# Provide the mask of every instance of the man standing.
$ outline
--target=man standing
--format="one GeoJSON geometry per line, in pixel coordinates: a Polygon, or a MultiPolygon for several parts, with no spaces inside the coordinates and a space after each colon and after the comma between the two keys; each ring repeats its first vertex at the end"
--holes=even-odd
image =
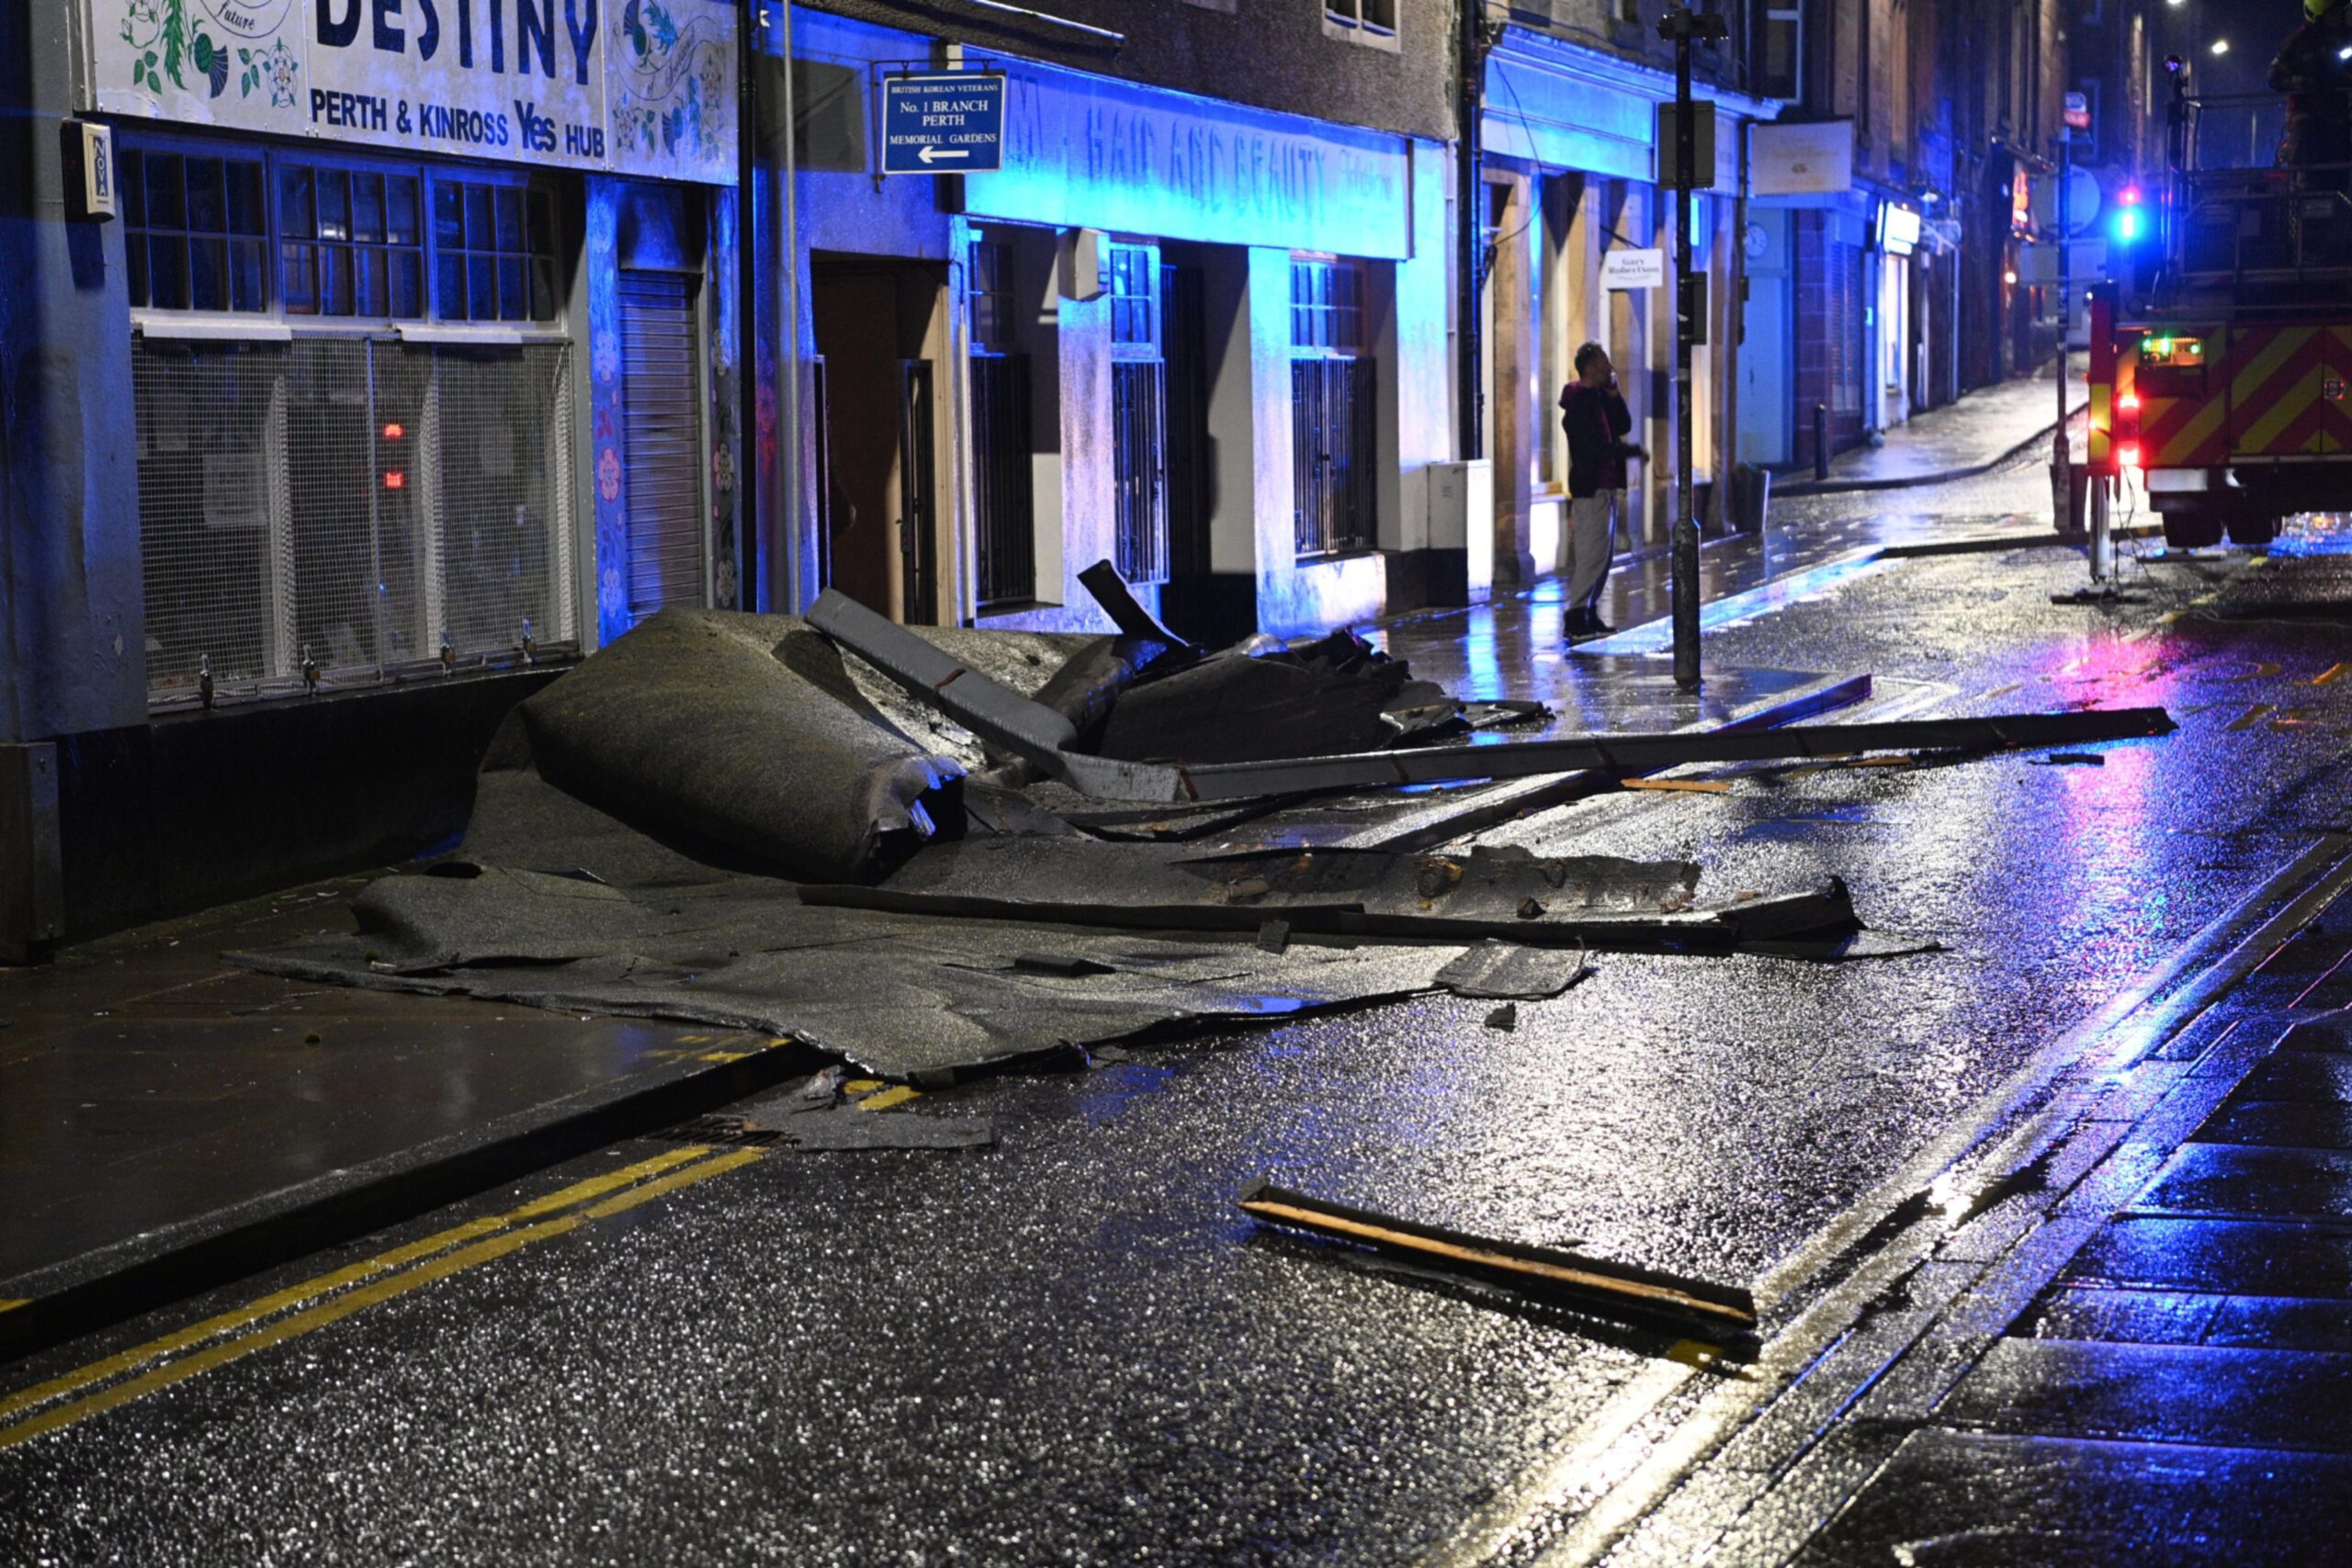
{"type": "Polygon", "coordinates": [[[2272,91],[2289,94],[2287,119],[2277,160],[2281,166],[2309,170],[2302,181],[2305,189],[2342,192],[2347,188],[2346,164],[2352,162],[2352,10],[2344,0],[2303,0],[2308,23],[2290,36],[2269,70],[2268,84],[2272,91]]]}
{"type": "Polygon", "coordinates": [[[1577,349],[1573,361],[1577,378],[1565,389],[1559,400],[1569,447],[1569,585],[1563,630],[1569,638],[1605,635],[1611,631],[1596,610],[1613,558],[1616,520],[1623,506],[1628,460],[1645,457],[1642,447],[1624,439],[1632,430],[1631,415],[1618,389],[1610,358],[1600,344],[1590,341],[1577,349]]]}

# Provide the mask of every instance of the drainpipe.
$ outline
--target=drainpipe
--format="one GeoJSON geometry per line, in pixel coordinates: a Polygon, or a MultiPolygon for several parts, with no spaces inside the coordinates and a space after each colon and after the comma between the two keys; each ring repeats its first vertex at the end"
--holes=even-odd
{"type": "Polygon", "coordinates": [[[1459,0],[1460,121],[1457,146],[1457,220],[1455,229],[1458,305],[1457,312],[1458,443],[1460,458],[1475,459],[1485,456],[1483,352],[1480,302],[1484,253],[1485,207],[1481,125],[1484,94],[1484,69],[1488,48],[1484,0],[1459,0]]]}

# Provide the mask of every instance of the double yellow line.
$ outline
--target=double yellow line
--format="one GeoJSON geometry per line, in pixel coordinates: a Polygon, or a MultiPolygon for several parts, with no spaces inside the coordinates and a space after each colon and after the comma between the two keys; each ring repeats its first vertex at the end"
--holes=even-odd
{"type": "Polygon", "coordinates": [[[386,1301],[760,1159],[765,1151],[748,1147],[715,1156],[711,1145],[688,1145],[555,1191],[506,1213],[473,1220],[293,1286],[40,1384],[0,1397],[0,1450],[13,1447],[320,1328],[386,1301]]]}

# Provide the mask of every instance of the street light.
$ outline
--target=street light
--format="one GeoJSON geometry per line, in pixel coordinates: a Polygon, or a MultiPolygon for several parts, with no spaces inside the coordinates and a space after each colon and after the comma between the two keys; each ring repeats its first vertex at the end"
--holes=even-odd
{"type": "Polygon", "coordinates": [[[2225,39],[2217,39],[2210,47],[2210,52],[2216,57],[2226,55],[2230,50],[2229,40],[2225,39]]]}

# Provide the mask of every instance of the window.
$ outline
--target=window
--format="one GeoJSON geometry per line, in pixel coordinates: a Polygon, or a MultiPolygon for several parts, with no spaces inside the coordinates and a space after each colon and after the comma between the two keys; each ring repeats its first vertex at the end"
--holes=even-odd
{"type": "Polygon", "coordinates": [[[1396,48],[1397,0],[1325,0],[1324,17],[1326,33],[1392,49],[1396,48]]]}
{"type": "Polygon", "coordinates": [[[553,195],[526,182],[378,160],[322,158],[313,149],[218,151],[156,137],[121,149],[129,288],[141,330],[131,348],[151,699],[160,705],[194,700],[204,671],[226,695],[301,691],[311,666],[331,685],[374,682],[408,671],[439,671],[445,647],[462,668],[511,655],[526,636],[551,651],[574,636],[575,436],[570,347],[556,330],[526,344],[437,344],[386,342],[380,323],[424,320],[558,322],[553,195]],[[175,315],[233,310],[294,326],[291,341],[227,341],[210,321],[200,336],[175,315]]]}
{"type": "Polygon", "coordinates": [[[213,152],[162,143],[127,146],[120,152],[129,293],[134,310],[240,312],[330,320],[555,322],[560,310],[552,197],[547,189],[506,179],[447,176],[417,165],[330,162],[292,152],[213,152]]]}
{"type": "Polygon", "coordinates": [[[433,223],[437,271],[435,311],[445,321],[548,321],[556,316],[555,249],[548,194],[514,184],[438,178],[434,181],[433,223]]]}
{"type": "Polygon", "coordinates": [[[1159,342],[1157,299],[1158,265],[1152,246],[1135,244],[1114,244],[1109,247],[1108,265],[1109,294],[1112,303],[1113,340],[1115,344],[1156,347],[1159,342]]]}
{"type": "Polygon", "coordinates": [[[571,639],[573,518],[570,345],[559,343],[460,351],[310,333],[285,343],[133,342],[132,370],[151,699],[159,705],[195,700],[200,673],[209,670],[222,694],[301,691],[304,663],[315,662],[330,684],[368,683],[407,671],[437,671],[445,644],[464,667],[511,655],[526,633],[549,650],[571,639]]]}
{"type": "Polygon", "coordinates": [[[1002,243],[979,239],[973,243],[970,288],[971,340],[975,349],[1002,350],[1012,340],[1015,322],[1011,265],[1002,243]]]}
{"type": "Polygon", "coordinates": [[[1159,292],[1161,272],[1157,244],[1128,243],[1108,246],[1106,269],[1112,310],[1114,565],[1132,582],[1163,582],[1169,576],[1165,367],[1161,356],[1159,292]]]}
{"type": "Polygon", "coordinates": [[[278,213],[281,299],[288,314],[384,320],[416,319],[424,315],[424,256],[417,175],[287,163],[278,167],[278,213]]]}
{"type": "Polygon", "coordinates": [[[1363,342],[1362,270],[1348,262],[1305,260],[1293,263],[1291,298],[1293,347],[1353,354],[1363,342]]]}
{"type": "Polygon", "coordinates": [[[1293,398],[1295,547],[1302,559],[1371,548],[1374,544],[1376,503],[1374,466],[1377,439],[1374,362],[1360,355],[1364,340],[1363,270],[1351,262],[1304,257],[1292,265],[1293,398]]]}
{"type": "Polygon", "coordinates": [[[131,150],[122,152],[119,174],[126,200],[126,240],[130,302],[134,307],[162,310],[257,312],[265,310],[264,279],[267,229],[263,159],[131,150]]]}

